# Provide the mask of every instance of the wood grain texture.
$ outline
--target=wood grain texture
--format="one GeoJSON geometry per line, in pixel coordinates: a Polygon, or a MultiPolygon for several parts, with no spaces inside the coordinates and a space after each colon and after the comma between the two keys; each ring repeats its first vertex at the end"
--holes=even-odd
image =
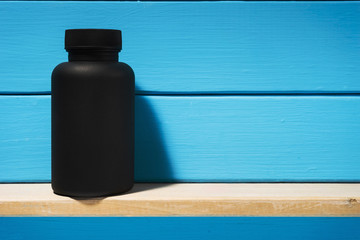
{"type": "Polygon", "coordinates": [[[135,217],[131,218],[119,217],[102,218],[96,217],[77,217],[73,218],[55,217],[28,217],[22,218],[7,217],[5,218],[0,218],[0,225],[2,228],[0,235],[1,239],[53,240],[74,239],[119,239],[136,240],[140,239],[159,240],[181,240],[185,239],[190,240],[206,239],[211,240],[225,239],[278,240],[286,240],[290,239],[297,240],[317,240],[321,239],[332,240],[342,240],[357,239],[360,234],[360,218],[346,217],[237,217],[154,217],[150,218],[142,217],[135,217]]]}
{"type": "MultiPolygon", "coordinates": [[[[355,96],[305,96],[301,97],[237,96],[179,97],[159,96],[136,96],[136,130],[135,175],[137,181],[148,182],[236,182],[323,181],[359,181],[360,163],[360,98],[355,96]]],[[[50,181],[50,96],[0,96],[0,182],[50,181]]]]}
{"type": "Polygon", "coordinates": [[[0,86],[0,92],[50,92],[50,77],[52,69],[67,58],[63,46],[64,30],[68,28],[118,28],[123,30],[124,49],[120,56],[120,60],[128,63],[135,69],[138,92],[292,92],[360,92],[360,41],[360,2],[85,2],[66,2],[62,1],[48,2],[16,2],[0,2],[0,86]]]}
{"type": "Polygon", "coordinates": [[[74,199],[53,194],[50,184],[0,184],[0,216],[360,216],[360,184],[220,184],[192,184],[137,184],[129,194],[104,198],[88,199],[74,199]]]}

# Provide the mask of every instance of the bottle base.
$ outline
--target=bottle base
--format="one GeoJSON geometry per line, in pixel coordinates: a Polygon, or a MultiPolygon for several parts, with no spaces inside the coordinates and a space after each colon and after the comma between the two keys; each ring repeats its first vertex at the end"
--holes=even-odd
{"type": "Polygon", "coordinates": [[[114,196],[127,193],[128,192],[132,189],[134,185],[132,184],[131,186],[125,189],[112,192],[91,192],[83,193],[85,192],[80,193],[78,192],[74,192],[60,191],[53,189],[54,194],[60,195],[61,196],[65,196],[73,198],[92,198],[105,197],[114,196]]]}

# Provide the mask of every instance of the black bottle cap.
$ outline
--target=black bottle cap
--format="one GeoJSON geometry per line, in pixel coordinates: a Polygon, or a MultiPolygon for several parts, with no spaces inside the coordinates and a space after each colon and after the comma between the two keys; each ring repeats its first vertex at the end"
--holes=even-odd
{"type": "Polygon", "coordinates": [[[114,50],[121,51],[122,47],[122,39],[120,30],[106,29],[69,29],[65,31],[65,48],[67,51],[72,50],[86,49],[107,50],[111,51],[114,50]]]}

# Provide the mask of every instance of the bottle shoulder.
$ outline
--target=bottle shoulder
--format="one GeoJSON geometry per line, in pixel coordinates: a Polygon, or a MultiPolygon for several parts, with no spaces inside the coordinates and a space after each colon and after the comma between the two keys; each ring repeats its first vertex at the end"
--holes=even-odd
{"type": "Polygon", "coordinates": [[[123,62],[117,62],[117,65],[126,72],[129,77],[130,78],[134,80],[135,78],[135,74],[133,69],[127,64],[123,62]]]}
{"type": "Polygon", "coordinates": [[[125,77],[131,80],[135,80],[135,75],[133,70],[128,64],[121,62],[102,62],[80,61],[75,61],[73,62],[64,62],[57,65],[54,69],[52,73],[52,78],[71,76],[76,76],[93,77],[101,75],[104,75],[123,78],[125,77]]]}

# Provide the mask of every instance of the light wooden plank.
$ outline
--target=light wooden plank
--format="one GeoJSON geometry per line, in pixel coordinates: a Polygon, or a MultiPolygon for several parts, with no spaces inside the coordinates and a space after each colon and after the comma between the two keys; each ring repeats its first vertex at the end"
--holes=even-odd
{"type": "MultiPolygon", "coordinates": [[[[339,181],[360,181],[360,97],[318,96],[298,97],[238,96],[179,97],[151,96],[136,96],[136,131],[135,173],[137,181],[150,182],[228,182],[339,181]]],[[[0,182],[50,181],[50,96],[0,96],[0,182]]]]}
{"type": "Polygon", "coordinates": [[[137,184],[131,192],[124,195],[92,199],[74,199],[53,194],[49,184],[0,184],[0,216],[7,216],[360,216],[360,184],[220,184],[196,184],[137,184]]]}
{"type": "Polygon", "coordinates": [[[73,2],[56,1],[46,2],[10,1],[0,3],[0,54],[0,92],[31,92],[50,91],[50,77],[52,69],[67,58],[63,46],[64,30],[68,28],[118,28],[123,30],[124,46],[119,59],[128,63],[135,69],[138,92],[298,92],[360,92],[360,40],[360,2],[230,2],[226,1],[214,2],[73,2]]]}

